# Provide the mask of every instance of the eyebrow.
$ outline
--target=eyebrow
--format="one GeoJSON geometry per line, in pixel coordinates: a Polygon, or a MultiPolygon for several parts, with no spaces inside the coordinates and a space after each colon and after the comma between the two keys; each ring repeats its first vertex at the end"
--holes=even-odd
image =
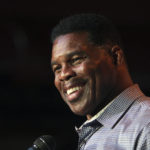
{"type": "MultiPolygon", "coordinates": [[[[77,50],[75,51],[73,51],[67,54],[66,57],[71,57],[75,55],[84,54],[85,54],[85,51],[77,50]]],[[[55,61],[52,61],[51,63],[51,67],[54,65],[59,64],[55,61]]]]}

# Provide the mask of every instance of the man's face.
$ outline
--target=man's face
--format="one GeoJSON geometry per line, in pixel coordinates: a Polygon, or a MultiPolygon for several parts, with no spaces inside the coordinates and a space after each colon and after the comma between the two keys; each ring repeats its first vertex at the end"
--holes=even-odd
{"type": "Polygon", "coordinates": [[[53,71],[55,76],[55,80],[54,82],[56,87],[60,93],[63,99],[74,113],[80,115],[88,115],[88,114],[92,115],[96,113],[105,103],[109,94],[112,90],[115,79],[115,67],[113,63],[112,57],[108,54],[104,47],[97,46],[91,43],[88,39],[88,33],[84,32],[80,33],[72,33],[60,36],[55,40],[53,45],[52,52],[52,57],[51,62],[53,71]]]}

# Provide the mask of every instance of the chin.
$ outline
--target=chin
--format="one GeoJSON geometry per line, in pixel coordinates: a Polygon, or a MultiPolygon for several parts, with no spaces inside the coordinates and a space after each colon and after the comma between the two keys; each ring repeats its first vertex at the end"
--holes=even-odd
{"type": "Polygon", "coordinates": [[[86,116],[86,113],[78,111],[73,111],[72,109],[72,111],[75,115],[82,116],[86,116]]]}
{"type": "Polygon", "coordinates": [[[70,107],[71,111],[76,115],[82,116],[86,116],[87,115],[89,111],[87,109],[88,107],[83,108],[85,107],[81,108],[76,108],[70,107]]]}

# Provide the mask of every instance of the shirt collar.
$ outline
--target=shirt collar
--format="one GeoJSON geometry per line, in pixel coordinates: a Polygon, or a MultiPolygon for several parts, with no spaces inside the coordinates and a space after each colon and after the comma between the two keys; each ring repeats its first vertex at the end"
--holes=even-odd
{"type": "Polygon", "coordinates": [[[75,127],[76,131],[77,131],[81,130],[82,126],[91,122],[95,120],[96,120],[101,124],[109,128],[113,128],[115,125],[124,114],[130,107],[134,102],[135,100],[144,95],[137,84],[135,84],[126,89],[122,92],[107,105],[101,110],[93,117],[88,122],[88,120],[85,122],[83,124],[80,128],[75,127]]]}
{"type": "Polygon", "coordinates": [[[113,128],[125,114],[125,112],[127,112],[130,107],[134,102],[136,100],[140,97],[144,95],[137,84],[135,84],[126,89],[116,97],[113,101],[104,111],[97,119],[97,121],[101,123],[104,126],[111,128],[113,128]]]}

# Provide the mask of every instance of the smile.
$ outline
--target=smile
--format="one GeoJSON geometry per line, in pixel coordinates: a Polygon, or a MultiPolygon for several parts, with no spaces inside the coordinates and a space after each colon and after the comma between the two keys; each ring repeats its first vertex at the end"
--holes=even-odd
{"type": "Polygon", "coordinates": [[[83,93],[84,87],[83,89],[83,85],[81,86],[82,85],[78,86],[80,85],[77,86],[76,84],[76,86],[68,88],[66,91],[66,97],[69,102],[77,102],[83,93]]]}
{"type": "Polygon", "coordinates": [[[71,88],[67,90],[67,95],[69,95],[75,92],[80,90],[81,88],[81,86],[77,86],[72,88],[71,88]]]}

